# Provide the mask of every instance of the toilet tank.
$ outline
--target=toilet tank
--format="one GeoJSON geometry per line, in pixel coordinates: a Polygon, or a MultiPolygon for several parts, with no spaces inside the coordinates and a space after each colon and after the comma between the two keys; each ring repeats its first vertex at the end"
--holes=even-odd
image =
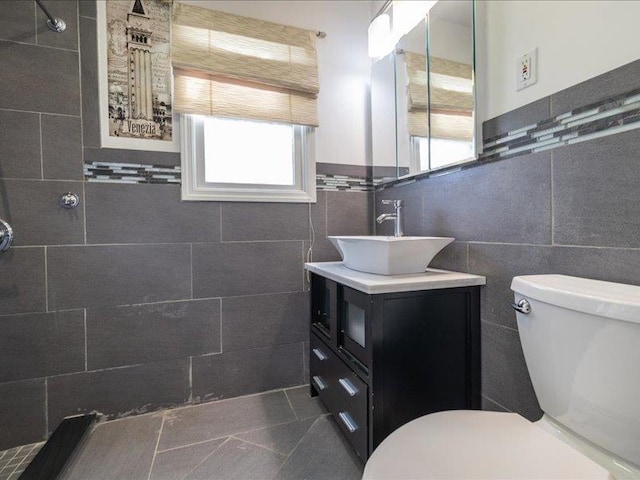
{"type": "Polygon", "coordinates": [[[640,465],[640,287],[560,275],[515,276],[511,284],[516,303],[525,298],[531,306],[530,314],[516,312],[519,333],[526,362],[537,397],[543,411],[565,427],[600,447],[636,465],[640,465]]]}

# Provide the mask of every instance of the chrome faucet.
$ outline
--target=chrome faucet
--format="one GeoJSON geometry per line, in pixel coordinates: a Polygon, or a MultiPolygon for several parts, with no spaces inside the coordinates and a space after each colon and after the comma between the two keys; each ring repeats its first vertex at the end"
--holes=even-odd
{"type": "Polygon", "coordinates": [[[403,204],[403,200],[382,200],[382,204],[387,205],[392,205],[395,209],[395,213],[385,213],[378,216],[376,220],[378,224],[382,224],[385,220],[394,220],[394,236],[399,237],[403,236],[403,229],[402,222],[401,211],[403,204]]]}

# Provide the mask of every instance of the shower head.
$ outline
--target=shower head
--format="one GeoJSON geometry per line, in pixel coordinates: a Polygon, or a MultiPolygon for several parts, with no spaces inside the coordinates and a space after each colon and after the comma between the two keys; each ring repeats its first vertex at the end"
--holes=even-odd
{"type": "Polygon", "coordinates": [[[59,33],[63,32],[66,28],[66,23],[60,18],[52,16],[48,9],[43,5],[42,0],[36,0],[36,2],[48,18],[47,23],[48,28],[53,31],[59,33]]]}

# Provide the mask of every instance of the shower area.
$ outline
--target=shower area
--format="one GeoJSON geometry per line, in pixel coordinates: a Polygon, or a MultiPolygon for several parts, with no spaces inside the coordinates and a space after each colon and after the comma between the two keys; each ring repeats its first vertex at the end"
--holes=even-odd
{"type": "MultiPolygon", "coordinates": [[[[308,392],[308,285],[303,277],[304,249],[309,243],[309,208],[316,228],[317,261],[339,260],[326,239],[328,229],[333,234],[369,234],[371,192],[319,192],[316,205],[197,202],[181,202],[179,183],[153,181],[153,171],[171,169],[179,179],[180,153],[102,147],[100,133],[98,8],[95,0],[4,0],[0,4],[0,223],[0,480],[56,477],[27,470],[49,439],[62,438],[61,444],[51,443],[56,458],[39,462],[61,470],[77,444],[85,452],[97,447],[92,443],[116,435],[129,436],[148,449],[141,453],[128,444],[113,443],[111,468],[128,463],[122,459],[130,451],[145,457],[145,480],[155,467],[155,478],[173,478],[162,470],[179,451],[200,461],[217,451],[213,458],[234,463],[262,458],[285,477],[301,474],[295,465],[312,465],[310,442],[327,442],[326,452],[342,460],[341,467],[353,473],[362,468],[340,441],[338,432],[308,392]],[[212,427],[206,421],[219,411],[226,411],[231,424],[212,427]],[[273,444],[283,434],[301,444],[273,444]],[[184,417],[184,431],[167,427],[184,417]],[[110,181],[135,174],[136,181],[110,181]],[[211,450],[191,450],[204,441],[211,450]]],[[[162,0],[125,0],[126,8],[146,10],[162,0]]],[[[128,470],[120,478],[138,478],[128,470]]],[[[104,447],[95,455],[106,459],[104,447]]],[[[331,463],[318,457],[319,464],[331,463]]]]}

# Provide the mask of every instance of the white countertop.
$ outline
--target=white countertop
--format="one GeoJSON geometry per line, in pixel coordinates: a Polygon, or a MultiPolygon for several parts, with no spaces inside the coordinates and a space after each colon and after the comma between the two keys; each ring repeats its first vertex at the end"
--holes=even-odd
{"type": "Polygon", "coordinates": [[[343,262],[323,262],[321,263],[305,263],[305,269],[367,294],[379,294],[449,288],[484,285],[486,284],[486,278],[482,276],[464,273],[428,268],[425,273],[398,275],[380,275],[361,272],[344,267],[343,262]]]}

